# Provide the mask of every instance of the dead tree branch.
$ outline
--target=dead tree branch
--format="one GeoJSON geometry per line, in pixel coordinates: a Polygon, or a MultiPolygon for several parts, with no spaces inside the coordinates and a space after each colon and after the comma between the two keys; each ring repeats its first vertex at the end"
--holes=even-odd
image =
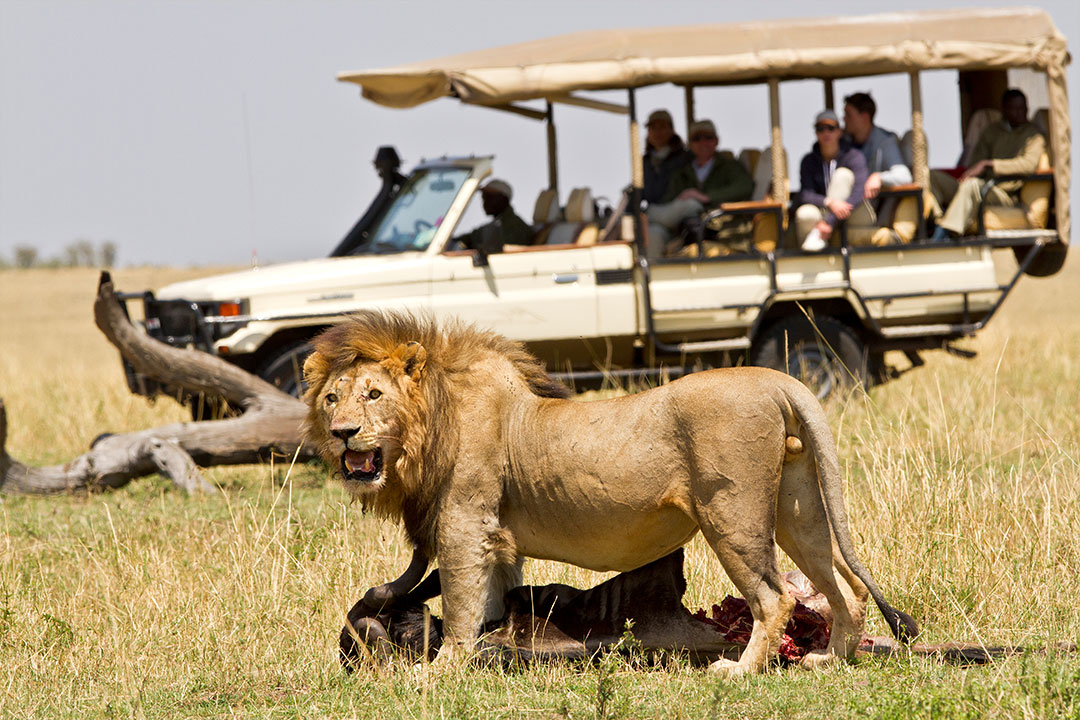
{"type": "Polygon", "coordinates": [[[207,353],[167,346],[133,327],[116,295],[109,274],[103,271],[94,308],[95,323],[125,359],[140,372],[166,385],[188,392],[220,397],[243,411],[240,416],[219,420],[179,423],[136,432],[100,436],[84,454],[67,463],[49,467],[31,467],[12,458],[6,451],[7,417],[0,399],[0,493],[44,494],[117,488],[136,478],[155,473],[162,474],[186,491],[215,489],[203,479],[196,466],[233,465],[263,462],[273,454],[291,458],[298,453],[303,460],[314,456],[301,447],[299,428],[306,410],[304,404],[261,379],[207,353]]]}

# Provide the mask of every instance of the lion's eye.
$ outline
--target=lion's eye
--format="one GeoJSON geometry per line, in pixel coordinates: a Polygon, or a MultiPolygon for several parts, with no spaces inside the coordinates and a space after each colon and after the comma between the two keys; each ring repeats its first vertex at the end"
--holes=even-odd
{"type": "Polygon", "coordinates": [[[372,389],[368,395],[369,399],[374,400],[379,398],[382,394],[381,390],[376,389],[372,389]]]}
{"type": "Polygon", "coordinates": [[[338,396],[334,393],[329,393],[325,399],[328,404],[335,404],[338,400],[338,396]]]}

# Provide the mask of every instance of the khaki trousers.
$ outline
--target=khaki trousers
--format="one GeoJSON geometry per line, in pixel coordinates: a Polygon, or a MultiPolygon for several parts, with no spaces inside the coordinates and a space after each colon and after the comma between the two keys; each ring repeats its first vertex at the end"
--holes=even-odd
{"type": "MultiPolygon", "coordinates": [[[[978,178],[969,178],[960,183],[946,174],[944,178],[936,178],[946,197],[951,190],[953,197],[938,225],[958,235],[962,236],[974,231],[976,226],[976,218],[982,189],[986,182],[978,178]],[[955,191],[949,181],[955,184],[955,191]]],[[[1005,206],[1015,206],[1016,199],[995,185],[987,195],[986,205],[1005,206]]]]}

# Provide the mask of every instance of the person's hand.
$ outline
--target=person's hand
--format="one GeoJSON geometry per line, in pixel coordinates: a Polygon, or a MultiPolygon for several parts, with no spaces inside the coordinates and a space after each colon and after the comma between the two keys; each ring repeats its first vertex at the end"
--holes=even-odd
{"type": "Polygon", "coordinates": [[[992,160],[985,159],[979,161],[970,167],[961,175],[960,179],[961,181],[981,175],[987,167],[992,167],[993,163],[992,160]]]}
{"type": "Polygon", "coordinates": [[[851,204],[843,200],[835,199],[826,199],[825,204],[828,209],[839,219],[843,220],[849,217],[852,211],[853,207],[851,204]]]}
{"type": "Polygon", "coordinates": [[[882,187],[881,174],[876,172],[869,175],[864,187],[864,196],[868,199],[872,199],[878,195],[882,187]]]}
{"type": "Polygon", "coordinates": [[[822,220],[815,224],[815,228],[818,232],[821,238],[826,240],[830,237],[833,230],[832,226],[822,220]]]}
{"type": "Polygon", "coordinates": [[[694,188],[688,188],[680,193],[677,198],[679,200],[696,200],[706,205],[709,201],[709,197],[704,193],[694,188]]]}

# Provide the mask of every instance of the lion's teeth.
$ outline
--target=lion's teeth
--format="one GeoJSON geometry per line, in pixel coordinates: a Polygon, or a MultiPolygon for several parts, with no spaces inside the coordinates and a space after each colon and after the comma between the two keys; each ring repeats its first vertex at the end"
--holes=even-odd
{"type": "Polygon", "coordinates": [[[344,457],[345,467],[350,472],[359,471],[365,473],[371,473],[375,471],[374,458],[375,454],[373,450],[362,452],[347,450],[344,457]]]}

